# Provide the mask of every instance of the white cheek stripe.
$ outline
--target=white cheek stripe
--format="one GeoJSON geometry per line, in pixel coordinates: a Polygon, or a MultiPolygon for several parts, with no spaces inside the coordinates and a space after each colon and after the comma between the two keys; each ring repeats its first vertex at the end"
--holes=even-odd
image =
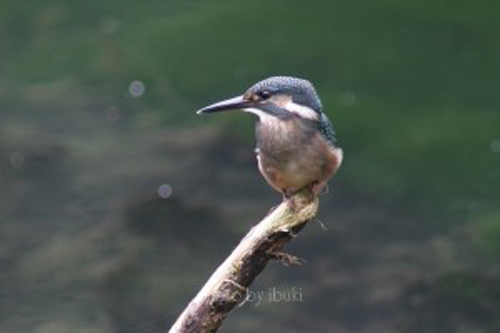
{"type": "Polygon", "coordinates": [[[308,107],[303,105],[297,104],[291,101],[290,101],[286,104],[285,109],[294,113],[300,117],[303,118],[314,120],[318,120],[318,118],[319,114],[315,111],[312,109],[308,107]]]}

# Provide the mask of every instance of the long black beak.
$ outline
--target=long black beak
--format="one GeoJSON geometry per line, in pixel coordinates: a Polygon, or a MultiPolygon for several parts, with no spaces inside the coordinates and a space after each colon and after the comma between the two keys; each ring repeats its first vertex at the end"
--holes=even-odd
{"type": "Polygon", "coordinates": [[[238,109],[242,109],[250,107],[254,105],[254,102],[246,100],[243,95],[221,101],[205,107],[197,111],[197,114],[208,114],[222,111],[238,109]]]}

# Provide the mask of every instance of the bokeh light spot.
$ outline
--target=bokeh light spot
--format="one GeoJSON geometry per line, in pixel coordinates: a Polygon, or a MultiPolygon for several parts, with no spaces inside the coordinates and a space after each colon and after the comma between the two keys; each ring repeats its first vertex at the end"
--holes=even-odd
{"type": "Polygon", "coordinates": [[[15,168],[20,168],[24,165],[26,157],[24,153],[19,151],[15,151],[10,154],[10,161],[11,165],[15,168]]]}
{"type": "Polygon", "coordinates": [[[145,92],[146,88],[144,82],[143,82],[139,80],[134,80],[136,81],[132,81],[129,86],[129,94],[133,97],[141,97],[145,92]]]}
{"type": "Polygon", "coordinates": [[[162,184],[158,189],[158,195],[163,199],[168,199],[173,194],[173,190],[171,186],[167,184],[162,184]]]}
{"type": "Polygon", "coordinates": [[[111,35],[115,34],[118,30],[120,26],[120,24],[119,20],[113,17],[107,17],[102,21],[101,26],[101,28],[103,32],[109,35],[111,35]]]}
{"type": "Polygon", "coordinates": [[[500,153],[500,141],[499,139],[495,139],[490,142],[490,148],[492,152],[496,154],[500,153]]]}
{"type": "Polygon", "coordinates": [[[341,94],[340,98],[342,103],[347,106],[353,105],[356,101],[357,98],[355,93],[351,91],[345,91],[341,94]]]}

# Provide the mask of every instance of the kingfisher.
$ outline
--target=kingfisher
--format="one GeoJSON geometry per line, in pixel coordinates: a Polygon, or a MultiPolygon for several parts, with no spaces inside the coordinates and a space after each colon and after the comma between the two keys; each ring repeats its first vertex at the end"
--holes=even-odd
{"type": "Polygon", "coordinates": [[[285,200],[307,187],[316,197],[320,194],[342,163],[343,152],[339,145],[334,129],[330,121],[323,111],[320,99],[313,85],[308,80],[286,76],[274,76],[261,81],[252,86],[241,95],[212,104],[197,111],[198,114],[209,114],[222,111],[233,110],[240,110],[256,115],[257,119],[255,130],[257,148],[255,149],[259,170],[270,186],[283,194],[285,200]]]}

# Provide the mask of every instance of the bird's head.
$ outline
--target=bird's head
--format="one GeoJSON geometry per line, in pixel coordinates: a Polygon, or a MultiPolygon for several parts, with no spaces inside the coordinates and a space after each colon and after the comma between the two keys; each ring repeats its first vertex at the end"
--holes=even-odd
{"type": "Polygon", "coordinates": [[[295,117],[312,120],[319,120],[322,113],[322,108],[320,100],[313,86],[309,81],[297,78],[284,76],[277,76],[268,78],[255,84],[247,90],[244,94],[210,105],[199,110],[197,114],[208,114],[222,111],[240,109],[257,115],[262,120],[271,117],[276,117],[282,119],[289,119],[295,117]]]}

